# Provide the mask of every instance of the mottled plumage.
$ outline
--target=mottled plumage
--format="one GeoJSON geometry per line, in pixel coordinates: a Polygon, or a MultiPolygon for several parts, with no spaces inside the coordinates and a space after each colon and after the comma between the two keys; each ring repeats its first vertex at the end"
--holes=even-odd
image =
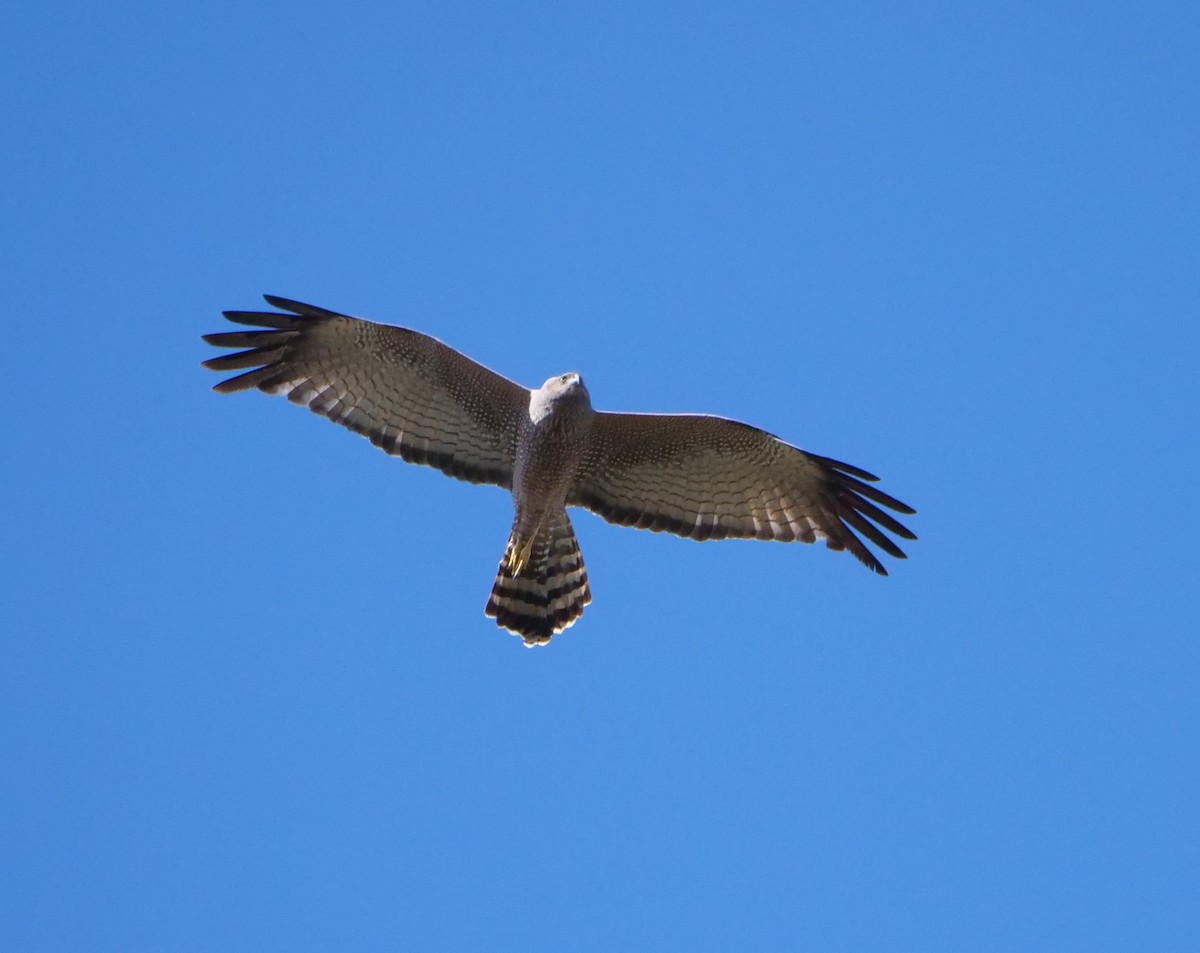
{"type": "Polygon", "coordinates": [[[247,349],[203,362],[209,369],[245,371],[216,385],[222,394],[252,388],[280,394],[365,436],[387,452],[470,482],[494,484],[513,491],[515,520],[485,612],[533,646],[576,621],[591,598],[585,567],[565,506],[584,507],[612,522],[702,540],[734,537],[811,542],[822,538],[830,549],[848,550],[875,573],[887,572],[860,536],[896,559],[905,555],[885,532],[910,540],[916,536],[882,508],[909,515],[914,510],[870,485],[878,478],[856,467],[800,450],[755,427],[714,416],[597,413],[579,374],[561,374],[533,392],[485,368],[429,336],[408,329],[370,322],[268,295],[267,302],[285,313],[226,311],[228,320],[262,329],[204,335],[211,345],[247,349]]]}

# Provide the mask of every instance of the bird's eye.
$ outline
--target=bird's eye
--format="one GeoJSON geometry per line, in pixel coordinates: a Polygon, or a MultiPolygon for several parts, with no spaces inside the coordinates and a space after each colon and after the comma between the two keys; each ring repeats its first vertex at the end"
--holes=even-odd
{"type": "Polygon", "coordinates": [[[563,383],[567,382],[570,376],[565,374],[560,377],[560,381],[563,383]]]}

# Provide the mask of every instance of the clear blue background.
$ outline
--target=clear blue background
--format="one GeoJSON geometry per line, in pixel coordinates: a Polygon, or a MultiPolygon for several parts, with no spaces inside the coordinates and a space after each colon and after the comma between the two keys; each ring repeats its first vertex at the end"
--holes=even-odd
{"type": "Polygon", "coordinates": [[[4,295],[0,692],[0,949],[11,950],[512,949],[1183,950],[1200,936],[1200,653],[1196,619],[1200,214],[1200,15],[1195,4],[405,3],[217,3],[19,3],[4,13],[0,67],[0,282],[4,295]],[[919,508],[909,559],[883,580],[824,547],[694,543],[575,517],[596,598],[577,627],[531,652],[481,614],[511,518],[509,497],[392,460],[343,430],[262,394],[216,397],[199,334],[224,329],[221,308],[256,308],[264,291],[428,331],[526,385],[578,368],[601,409],[723,413],[881,474],[884,489],[919,508]]]}

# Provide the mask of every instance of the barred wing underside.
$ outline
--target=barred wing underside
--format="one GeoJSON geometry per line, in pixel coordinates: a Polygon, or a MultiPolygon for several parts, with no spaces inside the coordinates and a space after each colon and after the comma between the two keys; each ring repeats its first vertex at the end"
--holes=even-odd
{"type": "Polygon", "coordinates": [[[216,346],[249,349],[204,361],[204,366],[217,371],[251,369],[216,385],[214,390],[225,393],[255,388],[270,394],[280,394],[364,436],[389,453],[411,462],[429,465],[462,480],[511,488],[519,418],[528,406],[530,392],[431,337],[408,329],[366,321],[275,296],[265,296],[268,303],[284,312],[224,311],[230,321],[259,329],[204,335],[206,341],[216,346]]]}
{"type": "Polygon", "coordinates": [[[703,415],[597,414],[590,431],[588,450],[567,503],[589,509],[611,522],[703,540],[735,537],[810,542],[823,538],[830,549],[850,551],[871,570],[886,576],[886,570],[856,532],[896,559],[906,556],[883,530],[908,540],[915,535],[880,507],[909,515],[915,510],[868,484],[878,479],[860,468],[801,451],[756,428],[727,419],[703,415]]]}

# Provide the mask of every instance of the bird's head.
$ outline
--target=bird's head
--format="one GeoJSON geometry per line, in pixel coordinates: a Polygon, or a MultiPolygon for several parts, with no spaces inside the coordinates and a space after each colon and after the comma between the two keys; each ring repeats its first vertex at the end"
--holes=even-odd
{"type": "Polygon", "coordinates": [[[580,374],[576,372],[569,372],[549,378],[542,386],[541,390],[550,395],[567,395],[571,394],[582,395],[587,395],[587,389],[580,374]]]}
{"type": "Polygon", "coordinates": [[[530,415],[533,420],[540,421],[547,414],[560,408],[575,407],[591,409],[590,395],[580,375],[576,372],[569,372],[551,377],[537,390],[531,393],[530,415]]]}

